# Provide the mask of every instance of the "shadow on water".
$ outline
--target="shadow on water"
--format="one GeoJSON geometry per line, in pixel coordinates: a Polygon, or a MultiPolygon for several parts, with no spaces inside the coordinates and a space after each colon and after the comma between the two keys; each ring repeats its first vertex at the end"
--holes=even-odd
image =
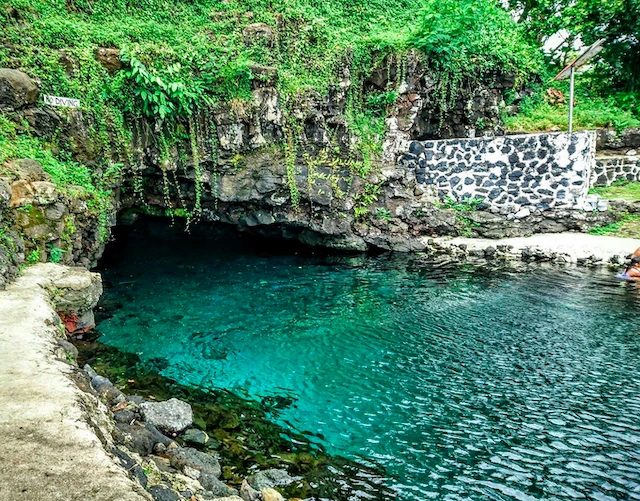
{"type": "Polygon", "coordinates": [[[312,488],[289,495],[339,499],[398,499],[416,501],[433,498],[462,499],[630,499],[640,485],[640,383],[636,377],[640,361],[640,332],[635,321],[640,303],[637,287],[613,280],[613,272],[571,267],[485,263],[480,266],[447,261],[427,262],[421,256],[332,254],[242,237],[218,227],[201,227],[190,237],[153,220],[123,233],[101,263],[106,289],[97,314],[102,343],[85,346],[84,356],[129,392],[186,399],[193,403],[199,425],[215,437],[232,483],[251,468],[286,465],[292,473],[304,474],[312,488]]]}

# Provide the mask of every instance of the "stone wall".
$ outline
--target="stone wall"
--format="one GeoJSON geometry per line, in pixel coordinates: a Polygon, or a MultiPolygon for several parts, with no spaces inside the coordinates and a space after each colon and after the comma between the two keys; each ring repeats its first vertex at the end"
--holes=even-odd
{"type": "Polygon", "coordinates": [[[617,181],[640,181],[640,157],[637,151],[631,149],[627,154],[611,155],[605,155],[597,157],[591,175],[591,186],[609,186],[617,181]]]}
{"type": "Polygon", "coordinates": [[[439,141],[414,141],[410,143],[408,152],[400,158],[400,164],[415,171],[416,179],[419,184],[433,187],[441,199],[451,197],[458,201],[466,199],[482,199],[485,208],[493,207],[518,211],[528,207],[543,210],[555,208],[572,208],[581,206],[589,188],[589,180],[595,154],[595,136],[591,131],[571,134],[563,133],[508,136],[494,138],[458,139],[439,141]]]}

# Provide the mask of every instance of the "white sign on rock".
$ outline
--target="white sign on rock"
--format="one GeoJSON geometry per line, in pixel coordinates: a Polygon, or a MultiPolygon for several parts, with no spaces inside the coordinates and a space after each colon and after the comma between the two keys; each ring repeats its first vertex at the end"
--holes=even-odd
{"type": "Polygon", "coordinates": [[[80,107],[80,100],[78,99],[54,96],[44,94],[43,97],[44,103],[51,106],[58,106],[76,108],[80,107]]]}

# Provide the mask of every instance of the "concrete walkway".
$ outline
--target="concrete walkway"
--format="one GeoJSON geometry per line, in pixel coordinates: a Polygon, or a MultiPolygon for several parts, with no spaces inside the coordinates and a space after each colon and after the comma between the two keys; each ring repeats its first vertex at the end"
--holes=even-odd
{"type": "Polygon", "coordinates": [[[140,486],[129,479],[124,470],[114,463],[96,434],[109,425],[104,415],[97,411],[99,403],[96,399],[80,390],[68,377],[71,369],[67,363],[54,357],[53,353],[59,320],[48,300],[50,295],[43,287],[62,279],[72,286],[74,281],[65,278],[68,268],[59,265],[41,264],[27,269],[21,277],[0,294],[0,501],[139,501],[151,499],[140,486]]]}
{"type": "Polygon", "coordinates": [[[528,237],[507,238],[498,240],[467,238],[453,238],[449,239],[441,238],[433,239],[441,246],[455,246],[466,245],[468,251],[480,251],[491,247],[495,248],[500,245],[511,246],[510,254],[521,256],[524,249],[531,249],[538,250],[541,254],[550,255],[564,256],[566,261],[575,263],[581,260],[587,260],[609,262],[613,259],[618,259],[621,264],[627,256],[640,247],[640,239],[622,238],[606,236],[600,236],[577,233],[559,233],[557,234],[539,234],[528,237]]]}

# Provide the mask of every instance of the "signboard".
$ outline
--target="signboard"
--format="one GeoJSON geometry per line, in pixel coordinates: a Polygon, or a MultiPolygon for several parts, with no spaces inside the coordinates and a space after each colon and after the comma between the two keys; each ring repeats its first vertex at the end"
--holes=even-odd
{"type": "Polygon", "coordinates": [[[56,106],[76,108],[80,107],[80,100],[78,99],[54,96],[43,94],[44,103],[50,106],[56,106]]]}

